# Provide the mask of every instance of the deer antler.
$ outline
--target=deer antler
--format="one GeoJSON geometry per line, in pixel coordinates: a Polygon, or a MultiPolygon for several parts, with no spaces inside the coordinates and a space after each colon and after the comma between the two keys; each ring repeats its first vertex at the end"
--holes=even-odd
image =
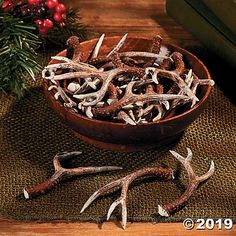
{"type": "Polygon", "coordinates": [[[72,152],[67,152],[59,153],[54,157],[53,162],[55,172],[50,178],[39,184],[33,187],[28,187],[24,188],[23,192],[26,199],[32,198],[45,193],[51,190],[55,185],[61,181],[62,177],[66,177],[69,178],[73,176],[77,176],[82,175],[95,173],[114,170],[119,170],[123,168],[121,167],[114,166],[92,167],[82,167],[74,168],[70,169],[62,167],[60,162],[63,160],[67,160],[67,159],[75,157],[81,154],[82,154],[82,152],[76,151],[72,152]]]}
{"type": "Polygon", "coordinates": [[[81,210],[81,213],[84,212],[87,207],[96,199],[101,195],[106,192],[113,188],[118,187],[122,188],[121,192],[121,196],[111,204],[107,214],[107,219],[108,221],[110,217],[115,208],[120,204],[121,204],[122,210],[122,226],[124,230],[126,228],[127,218],[127,193],[129,185],[138,178],[139,178],[145,175],[155,175],[166,180],[171,180],[174,178],[173,175],[173,170],[171,169],[166,169],[159,167],[151,167],[149,168],[145,168],[134,172],[124,177],[114,181],[104,186],[95,192],[86,202],[81,210]]]}
{"type": "Polygon", "coordinates": [[[188,101],[190,97],[183,95],[178,95],[168,94],[170,95],[164,94],[147,94],[149,93],[137,95],[133,93],[132,90],[134,86],[137,82],[133,81],[134,82],[130,82],[126,88],[126,90],[125,94],[121,99],[116,102],[115,102],[110,105],[103,108],[94,108],[92,113],[96,116],[109,116],[113,113],[116,112],[126,105],[133,104],[139,101],[141,101],[145,103],[147,102],[158,101],[164,101],[176,99],[182,99],[186,101],[188,101]]]}
{"type": "Polygon", "coordinates": [[[76,62],[80,62],[82,60],[83,54],[82,49],[81,47],[79,38],[76,36],[72,36],[67,40],[67,44],[70,48],[74,49],[72,50],[74,51],[72,60],[76,62]]]}
{"type": "Polygon", "coordinates": [[[162,216],[166,216],[167,218],[171,214],[179,210],[189,199],[197,188],[200,183],[206,180],[212,176],[214,172],[214,162],[212,161],[209,169],[208,172],[201,176],[197,176],[194,172],[191,166],[192,154],[192,153],[191,149],[187,148],[187,153],[188,151],[187,157],[185,158],[176,152],[174,151],[170,151],[173,156],[182,163],[187,172],[189,180],[189,182],[186,190],[180,198],[163,206],[159,205],[158,208],[158,213],[162,216]]]}
{"type": "MultiPolygon", "coordinates": [[[[159,54],[161,48],[162,38],[158,35],[157,35],[153,37],[153,40],[151,49],[151,53],[154,53],[159,54]]],[[[152,66],[156,59],[154,58],[149,58],[145,65],[143,66],[146,67],[152,66]]]]}

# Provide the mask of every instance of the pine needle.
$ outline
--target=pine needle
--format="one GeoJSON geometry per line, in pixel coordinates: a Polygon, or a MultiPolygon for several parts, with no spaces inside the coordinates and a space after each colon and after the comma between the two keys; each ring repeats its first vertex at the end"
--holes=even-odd
{"type": "Polygon", "coordinates": [[[87,38],[87,36],[89,32],[89,28],[83,24],[81,23],[81,19],[80,15],[79,10],[78,8],[68,8],[67,13],[66,19],[64,21],[66,26],[62,27],[58,26],[60,25],[54,25],[54,27],[50,30],[48,32],[44,40],[44,43],[46,46],[55,45],[59,47],[64,48],[66,44],[67,39],[71,36],[73,35],[77,36],[82,40],[88,39],[87,38]]]}
{"type": "Polygon", "coordinates": [[[25,84],[26,80],[29,76],[35,79],[35,73],[38,73],[40,71],[40,67],[38,64],[39,59],[37,54],[35,50],[40,46],[41,42],[40,38],[35,34],[36,28],[34,25],[26,24],[20,19],[19,19],[7,14],[0,17],[0,36],[1,34],[0,43],[1,47],[0,52],[0,90],[8,94],[14,92],[15,92],[18,97],[21,97],[26,86],[25,84]]]}

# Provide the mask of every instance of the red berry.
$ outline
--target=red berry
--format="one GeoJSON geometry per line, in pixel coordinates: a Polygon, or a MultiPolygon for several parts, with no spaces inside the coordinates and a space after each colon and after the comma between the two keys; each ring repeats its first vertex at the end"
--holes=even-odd
{"type": "Polygon", "coordinates": [[[51,9],[55,8],[58,4],[58,0],[47,0],[46,3],[47,7],[50,9],[51,9]]]}
{"type": "Polygon", "coordinates": [[[3,8],[4,13],[5,12],[9,12],[14,10],[14,5],[11,3],[9,3],[9,5],[7,7],[3,8]]]}
{"type": "Polygon", "coordinates": [[[54,17],[53,15],[54,20],[58,22],[62,21],[63,17],[62,17],[61,13],[56,12],[55,14],[54,12],[54,17]]]}
{"type": "Polygon", "coordinates": [[[39,25],[40,27],[43,23],[43,21],[42,20],[35,20],[35,24],[39,25]]]}
{"type": "Polygon", "coordinates": [[[47,29],[54,27],[53,26],[53,22],[49,19],[45,19],[43,22],[43,27],[47,29]]]}
{"type": "Polygon", "coordinates": [[[3,8],[5,8],[9,6],[10,4],[11,6],[11,0],[7,0],[3,2],[2,7],[3,8]]]}
{"type": "Polygon", "coordinates": [[[41,0],[28,0],[28,4],[33,5],[39,5],[41,2],[41,0]]]}
{"type": "Polygon", "coordinates": [[[62,21],[59,25],[61,26],[59,27],[64,27],[65,25],[64,21],[63,23],[62,21]]]}
{"type": "Polygon", "coordinates": [[[41,35],[45,35],[46,34],[48,29],[44,28],[45,27],[41,27],[39,28],[39,32],[41,35]]]}
{"type": "Polygon", "coordinates": [[[64,13],[66,12],[66,8],[65,5],[60,3],[60,4],[57,5],[55,9],[57,11],[55,12],[64,13]]]}

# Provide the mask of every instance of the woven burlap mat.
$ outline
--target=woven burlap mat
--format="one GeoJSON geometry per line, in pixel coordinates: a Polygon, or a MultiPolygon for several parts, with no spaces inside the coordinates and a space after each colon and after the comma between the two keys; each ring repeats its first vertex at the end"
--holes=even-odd
{"type": "MultiPolygon", "coordinates": [[[[46,221],[58,219],[58,220],[103,221],[109,206],[119,195],[119,191],[96,200],[84,213],[80,215],[80,209],[91,194],[97,189],[110,181],[126,175],[130,172],[146,166],[169,166],[178,171],[179,177],[173,182],[163,182],[154,178],[138,181],[130,187],[128,197],[128,217],[130,221],[155,221],[159,222],[172,221],[181,221],[187,217],[196,218],[208,217],[213,218],[231,218],[235,221],[236,215],[236,109],[216,86],[206,109],[196,121],[188,128],[179,141],[169,146],[138,153],[118,153],[93,147],[76,138],[59,119],[49,107],[45,99],[41,86],[35,85],[24,98],[18,101],[14,98],[0,94],[0,184],[0,215],[20,220],[37,220],[46,221]],[[37,184],[52,175],[53,171],[52,158],[58,152],[80,150],[84,153],[72,162],[72,166],[89,166],[116,165],[123,166],[125,170],[114,172],[104,173],[79,177],[63,182],[47,194],[31,200],[25,200],[22,194],[22,190],[25,186],[37,184]],[[157,215],[158,204],[163,204],[171,201],[179,197],[187,183],[187,176],[184,170],[168,151],[170,148],[186,156],[186,147],[190,147],[194,154],[192,163],[196,173],[200,175],[208,170],[211,159],[215,162],[216,170],[213,176],[197,190],[185,208],[169,218],[163,218],[157,215]]],[[[119,219],[119,209],[112,214],[119,219]]]]}

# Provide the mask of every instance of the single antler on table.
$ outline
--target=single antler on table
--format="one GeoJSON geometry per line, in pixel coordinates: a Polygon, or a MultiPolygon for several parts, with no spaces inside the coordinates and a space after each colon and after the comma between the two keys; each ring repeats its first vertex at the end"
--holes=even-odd
{"type": "Polygon", "coordinates": [[[75,151],[73,152],[66,152],[57,154],[54,158],[53,161],[55,172],[50,178],[39,184],[33,187],[28,187],[24,188],[23,192],[26,199],[32,198],[45,193],[52,189],[55,185],[61,181],[63,177],[68,178],[75,176],[79,176],[82,175],[95,173],[107,171],[117,170],[121,170],[122,168],[123,167],[114,166],[92,167],[86,167],[70,168],[72,169],[62,167],[60,162],[77,156],[81,154],[83,152],[75,151]]]}
{"type": "Polygon", "coordinates": [[[170,214],[175,212],[179,210],[189,199],[197,188],[200,183],[208,179],[214,172],[214,162],[212,161],[209,169],[208,172],[201,176],[197,176],[194,172],[191,165],[192,155],[193,155],[191,149],[187,148],[188,153],[186,158],[185,158],[176,152],[174,151],[170,151],[173,156],[182,163],[187,172],[189,180],[188,186],[187,187],[185,191],[180,198],[174,201],[162,206],[160,204],[158,207],[158,211],[160,215],[168,217],[170,214]]]}
{"type": "MultiPolygon", "coordinates": [[[[127,221],[127,207],[126,205],[128,188],[131,182],[142,176],[147,175],[155,175],[163,178],[166,180],[173,180],[174,178],[172,169],[165,169],[158,167],[146,168],[134,172],[120,179],[114,181],[104,186],[95,192],[87,201],[84,205],[81,211],[82,212],[97,198],[104,193],[115,187],[122,187],[120,198],[113,202],[108,211],[107,220],[109,219],[111,214],[120,203],[122,207],[122,227],[125,229],[127,221]]],[[[192,195],[195,189],[197,189],[198,185],[202,182],[206,180],[213,174],[214,170],[214,162],[212,161],[209,171],[205,174],[201,176],[196,176],[190,164],[192,158],[192,154],[191,149],[187,148],[188,154],[186,159],[180,155],[176,152],[170,151],[183,165],[185,168],[189,177],[189,183],[183,195],[179,199],[172,202],[163,206],[158,205],[158,213],[162,216],[168,216],[172,213],[180,209],[189,199],[192,195]]]]}
{"type": "Polygon", "coordinates": [[[172,169],[166,169],[159,167],[150,167],[148,168],[141,169],[126,176],[120,179],[113,181],[110,183],[104,186],[95,192],[87,201],[84,205],[81,211],[81,213],[96,199],[102,194],[109,190],[113,188],[118,187],[122,188],[121,192],[121,196],[116,200],[113,202],[108,211],[107,218],[108,221],[110,217],[115,208],[120,204],[121,204],[122,208],[122,227],[125,229],[127,221],[127,208],[126,204],[127,198],[127,193],[129,185],[135,180],[145,175],[155,175],[166,180],[173,180],[174,178],[172,169]]]}

